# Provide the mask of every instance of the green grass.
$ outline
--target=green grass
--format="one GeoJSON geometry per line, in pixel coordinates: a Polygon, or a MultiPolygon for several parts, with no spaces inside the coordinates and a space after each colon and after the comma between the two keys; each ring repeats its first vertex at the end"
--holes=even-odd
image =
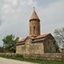
{"type": "Polygon", "coordinates": [[[47,60],[41,59],[37,59],[25,58],[21,55],[0,55],[0,57],[9,58],[10,59],[14,59],[22,61],[32,62],[42,64],[64,64],[64,60],[47,60]]]}

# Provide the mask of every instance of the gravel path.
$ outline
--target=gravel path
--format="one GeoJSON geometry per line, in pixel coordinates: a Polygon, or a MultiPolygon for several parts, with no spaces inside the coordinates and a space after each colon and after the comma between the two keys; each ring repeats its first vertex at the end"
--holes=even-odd
{"type": "Polygon", "coordinates": [[[0,58],[0,64],[37,64],[35,63],[26,62],[22,61],[14,60],[10,59],[0,58]]]}

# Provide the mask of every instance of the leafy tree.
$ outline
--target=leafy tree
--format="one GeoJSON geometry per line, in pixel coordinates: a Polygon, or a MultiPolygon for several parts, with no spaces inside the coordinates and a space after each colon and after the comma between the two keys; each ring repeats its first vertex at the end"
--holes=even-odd
{"type": "Polygon", "coordinates": [[[4,48],[2,47],[0,47],[0,53],[3,52],[4,52],[4,48]]]}
{"type": "Polygon", "coordinates": [[[3,47],[5,48],[5,51],[10,52],[15,52],[16,50],[16,43],[17,43],[19,38],[14,36],[15,35],[7,35],[6,37],[2,39],[3,43],[3,47]]]}
{"type": "Polygon", "coordinates": [[[64,27],[60,29],[55,29],[54,33],[56,41],[57,41],[58,45],[64,47],[64,27]]]}

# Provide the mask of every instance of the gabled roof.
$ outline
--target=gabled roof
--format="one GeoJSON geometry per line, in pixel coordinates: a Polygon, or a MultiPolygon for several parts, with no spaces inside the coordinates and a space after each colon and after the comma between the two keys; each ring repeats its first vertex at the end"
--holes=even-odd
{"type": "Polygon", "coordinates": [[[18,43],[22,42],[26,39],[24,38],[20,40],[18,40],[18,43]]]}
{"type": "Polygon", "coordinates": [[[50,34],[43,34],[38,36],[37,35],[36,39],[44,38],[50,34]]]}
{"type": "Polygon", "coordinates": [[[38,19],[39,21],[39,18],[35,10],[36,9],[34,9],[32,14],[30,18],[30,20],[34,19],[38,19]]]}
{"type": "Polygon", "coordinates": [[[27,37],[22,39],[18,41],[18,43],[22,43],[23,42],[28,38],[33,39],[31,37],[27,36],[27,37]]]}
{"type": "Polygon", "coordinates": [[[44,40],[49,34],[44,34],[40,35],[36,37],[27,36],[25,39],[21,39],[21,40],[17,42],[19,43],[25,43],[25,41],[28,37],[29,38],[34,41],[44,40]]]}

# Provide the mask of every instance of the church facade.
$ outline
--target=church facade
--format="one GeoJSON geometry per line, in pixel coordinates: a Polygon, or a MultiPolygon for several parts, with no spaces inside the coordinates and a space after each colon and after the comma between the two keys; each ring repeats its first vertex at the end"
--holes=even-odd
{"type": "Polygon", "coordinates": [[[23,54],[21,55],[28,54],[38,54],[51,53],[58,53],[59,52],[59,48],[57,44],[56,43],[55,39],[54,38],[51,34],[52,33],[46,34],[42,34],[41,36],[40,31],[40,20],[35,10],[36,9],[34,9],[30,19],[29,22],[29,34],[26,38],[22,39],[19,41],[18,42],[16,48],[16,53],[19,54],[23,54]]]}

